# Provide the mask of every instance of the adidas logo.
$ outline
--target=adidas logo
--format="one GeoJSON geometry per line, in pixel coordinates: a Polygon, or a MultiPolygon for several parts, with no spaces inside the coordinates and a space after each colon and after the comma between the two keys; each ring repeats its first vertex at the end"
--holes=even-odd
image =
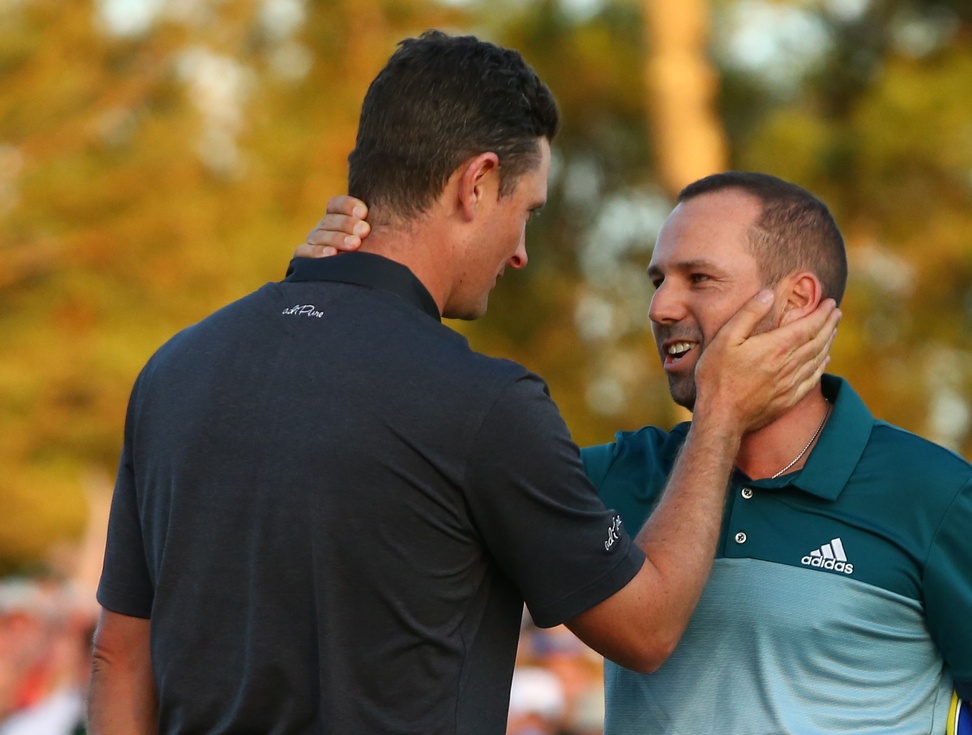
{"type": "Polygon", "coordinates": [[[801,564],[812,567],[841,572],[849,575],[853,573],[853,564],[848,562],[841,539],[837,538],[802,557],[801,564]]]}

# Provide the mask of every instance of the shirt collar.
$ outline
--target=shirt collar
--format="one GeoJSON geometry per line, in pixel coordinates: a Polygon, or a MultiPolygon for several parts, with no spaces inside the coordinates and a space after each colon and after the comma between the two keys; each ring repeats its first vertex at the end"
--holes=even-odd
{"type": "Polygon", "coordinates": [[[828,500],[836,500],[846,485],[865,450],[874,424],[874,417],[858,395],[844,379],[830,375],[823,375],[821,382],[823,394],[833,406],[830,416],[814,448],[802,469],[774,480],[769,479],[758,481],[761,486],[769,488],[793,486],[809,494],[828,500]]]}
{"type": "Polygon", "coordinates": [[[376,254],[358,251],[324,258],[293,258],[290,263],[285,280],[291,282],[335,281],[380,289],[394,294],[417,307],[440,322],[441,317],[434,299],[423,285],[406,266],[376,254]]]}

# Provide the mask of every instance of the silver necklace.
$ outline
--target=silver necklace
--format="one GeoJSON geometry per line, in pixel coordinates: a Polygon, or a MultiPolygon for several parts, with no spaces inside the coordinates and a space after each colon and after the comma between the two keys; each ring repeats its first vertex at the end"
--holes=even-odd
{"type": "Polygon", "coordinates": [[[822,430],[829,417],[831,409],[831,404],[827,400],[827,410],[823,419],[812,435],[803,449],[797,454],[795,458],[779,471],[775,474],[769,479],[776,479],[785,473],[799,461],[807,452],[822,430]]]}

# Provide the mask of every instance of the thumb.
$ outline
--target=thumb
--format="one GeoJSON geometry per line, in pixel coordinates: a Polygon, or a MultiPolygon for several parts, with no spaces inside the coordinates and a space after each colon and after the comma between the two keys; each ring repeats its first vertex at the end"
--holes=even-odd
{"type": "Polygon", "coordinates": [[[760,321],[769,314],[776,295],[772,290],[767,289],[759,292],[738,310],[723,326],[719,331],[718,337],[727,340],[732,344],[738,344],[744,341],[751,335],[753,330],[760,321]]]}

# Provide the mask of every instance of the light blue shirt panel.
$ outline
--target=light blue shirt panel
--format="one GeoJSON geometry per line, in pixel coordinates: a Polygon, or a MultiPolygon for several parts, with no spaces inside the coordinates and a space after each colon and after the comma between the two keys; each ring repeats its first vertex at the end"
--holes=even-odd
{"type": "Polygon", "coordinates": [[[923,735],[944,733],[953,683],[927,630],[920,603],[884,589],[832,574],[752,559],[717,559],[705,592],[678,648],[655,674],[641,675],[605,661],[606,711],[605,735],[698,735],[704,732],[736,735],[878,735],[923,735]]]}

